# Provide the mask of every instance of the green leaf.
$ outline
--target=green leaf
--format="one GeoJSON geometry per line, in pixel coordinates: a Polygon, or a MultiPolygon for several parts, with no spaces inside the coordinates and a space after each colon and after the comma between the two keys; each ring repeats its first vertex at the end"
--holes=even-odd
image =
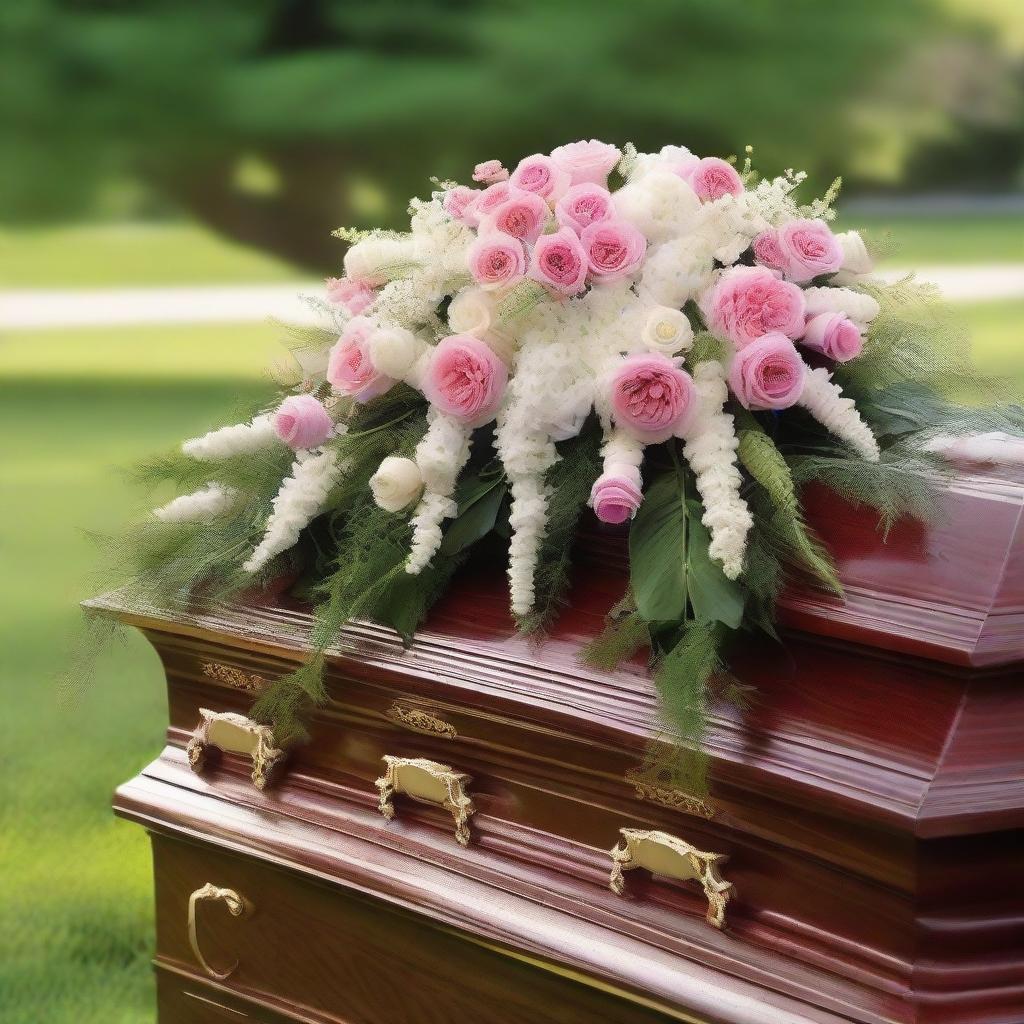
{"type": "Polygon", "coordinates": [[[468,496],[460,502],[457,516],[447,527],[440,549],[442,554],[448,556],[456,555],[478,541],[495,527],[499,510],[507,490],[507,483],[503,477],[475,483],[479,485],[467,489],[468,496]]]}
{"type": "Polygon", "coordinates": [[[663,474],[649,487],[630,529],[629,540],[631,586],[640,615],[646,622],[680,622],[684,617],[687,601],[686,521],[687,516],[681,476],[675,469],[663,474]]]}
{"type": "Polygon", "coordinates": [[[732,629],[738,628],[742,619],[745,599],[744,589],[739,583],[727,578],[718,562],[709,555],[710,533],[700,520],[700,506],[694,501],[690,508],[687,553],[687,580],[690,600],[695,620],[700,623],[720,622],[732,629]]]}

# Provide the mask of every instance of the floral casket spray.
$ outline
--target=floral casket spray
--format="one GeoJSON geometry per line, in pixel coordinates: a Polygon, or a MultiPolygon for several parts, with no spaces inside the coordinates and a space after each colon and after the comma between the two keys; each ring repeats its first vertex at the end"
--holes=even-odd
{"type": "Polygon", "coordinates": [[[184,493],[154,511],[121,548],[132,565],[130,591],[147,602],[174,602],[200,591],[218,598],[287,582],[316,606],[315,652],[305,665],[263,691],[250,714],[283,744],[303,733],[302,718],[322,698],[323,652],[351,619],[374,620],[409,637],[475,547],[494,564],[506,558],[511,611],[523,632],[542,631],[568,597],[573,543],[580,531],[628,529],[629,586],[585,657],[609,668],[647,648],[670,736],[690,792],[703,787],[700,742],[709,699],[747,700],[728,672],[730,646],[753,631],[775,635],[775,602],[790,579],[842,592],[828,549],[803,518],[800,492],[815,480],[849,503],[871,506],[884,533],[904,516],[928,517],[950,439],[979,431],[1020,433],[1024,418],[1015,406],[976,404],[992,390],[969,366],[964,338],[929,287],[908,278],[891,284],[874,275],[870,244],[855,231],[832,231],[838,181],[819,199],[800,203],[801,172],[762,178],[751,163],[697,156],[679,145],[644,153],[591,140],[524,158],[510,172],[494,159],[476,166],[472,185],[438,181],[430,199],[412,199],[410,232],[338,230],[349,243],[342,277],[329,279],[316,328],[290,329],[299,377],[284,382],[278,401],[142,467],[144,480],[172,482],[184,493]]]}

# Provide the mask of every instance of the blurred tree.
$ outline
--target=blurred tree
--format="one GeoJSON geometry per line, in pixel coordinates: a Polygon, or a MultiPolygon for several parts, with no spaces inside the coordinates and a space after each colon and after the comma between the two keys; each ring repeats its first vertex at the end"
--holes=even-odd
{"type": "Polygon", "coordinates": [[[340,250],[327,232],[338,223],[400,223],[406,196],[427,191],[428,174],[467,180],[474,161],[495,156],[510,161],[575,138],[595,136],[644,148],[680,141],[700,152],[726,155],[752,143],[761,168],[804,167],[823,180],[843,170],[869,138],[871,82],[878,68],[892,67],[949,29],[948,16],[927,0],[871,0],[830,4],[807,0],[381,0],[366,4],[336,0],[17,0],[0,10],[0,120],[6,131],[0,158],[0,216],[8,220],[73,215],[94,202],[98,184],[129,175],[224,233],[320,271],[336,266],[340,250]]]}

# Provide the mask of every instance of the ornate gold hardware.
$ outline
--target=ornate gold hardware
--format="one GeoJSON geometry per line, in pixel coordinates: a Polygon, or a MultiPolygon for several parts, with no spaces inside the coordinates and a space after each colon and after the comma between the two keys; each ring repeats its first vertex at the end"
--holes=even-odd
{"type": "Polygon", "coordinates": [[[209,662],[201,664],[201,668],[204,675],[216,681],[248,693],[259,693],[267,684],[267,680],[258,674],[248,673],[238,667],[209,662]]]}
{"type": "Polygon", "coordinates": [[[457,737],[457,732],[454,726],[443,719],[421,708],[406,706],[396,702],[385,713],[385,717],[396,724],[422,734],[437,736],[442,738],[453,739],[457,737]]]}
{"type": "Polygon", "coordinates": [[[239,917],[252,912],[254,908],[251,903],[232,889],[222,888],[207,883],[198,889],[192,892],[189,899],[187,924],[189,941],[196,960],[208,975],[221,982],[229,977],[238,967],[238,960],[224,971],[218,971],[209,964],[201,950],[197,932],[197,906],[199,902],[207,900],[223,902],[233,917],[239,917]]]}
{"type": "Polygon", "coordinates": [[[635,787],[636,794],[639,799],[651,801],[669,808],[707,819],[714,818],[715,810],[707,801],[678,789],[659,785],[634,773],[627,773],[626,780],[635,787]]]}
{"type": "Polygon", "coordinates": [[[239,714],[227,712],[217,712],[200,708],[203,720],[195,730],[187,746],[187,753],[191,769],[199,774],[205,766],[207,747],[211,746],[226,752],[243,754],[251,757],[253,762],[252,777],[253,784],[261,790],[266,787],[274,770],[284,758],[286,752],[274,747],[272,728],[257,723],[239,714]]]}
{"type": "Polygon", "coordinates": [[[700,851],[685,841],[667,833],[623,828],[620,843],[610,851],[613,863],[609,882],[611,890],[621,896],[624,892],[623,871],[644,868],[652,872],[682,880],[698,880],[708,901],[707,922],[720,929],[724,927],[726,906],[734,891],[732,884],[720,876],[718,867],[728,859],[726,855],[700,851]]]}
{"type": "Polygon", "coordinates": [[[476,810],[465,788],[472,780],[470,776],[453,770],[450,766],[422,758],[403,758],[385,754],[386,773],[375,782],[380,794],[379,807],[382,814],[390,821],[395,815],[393,794],[404,794],[418,800],[442,806],[452,814],[455,822],[455,837],[462,846],[468,845],[470,837],[469,818],[476,810]]]}

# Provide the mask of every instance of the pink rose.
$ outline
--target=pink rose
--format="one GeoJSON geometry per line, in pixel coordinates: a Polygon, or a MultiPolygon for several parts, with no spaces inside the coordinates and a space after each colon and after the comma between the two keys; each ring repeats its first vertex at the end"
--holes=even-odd
{"type": "Polygon", "coordinates": [[[842,247],[825,222],[819,219],[796,219],[778,228],[778,243],[785,263],[783,268],[787,277],[798,283],[807,282],[820,275],[832,273],[840,269],[843,261],[842,247]]]}
{"type": "Polygon", "coordinates": [[[786,261],[779,243],[777,230],[770,229],[760,233],[753,241],[753,250],[755,260],[760,264],[771,269],[780,271],[784,269],[786,261]]]}
{"type": "Polygon", "coordinates": [[[840,313],[826,312],[807,320],[806,328],[801,344],[808,348],[815,350],[838,362],[846,362],[858,356],[863,349],[863,338],[859,329],[849,318],[840,313]]]}
{"type": "Polygon", "coordinates": [[[362,403],[367,402],[390,389],[397,381],[377,371],[369,354],[368,338],[377,328],[374,322],[364,317],[354,317],[345,327],[340,337],[330,351],[326,377],[335,390],[362,403]]]}
{"type": "Polygon", "coordinates": [[[469,223],[468,212],[481,194],[480,190],[472,189],[466,186],[459,185],[446,192],[442,200],[442,207],[453,219],[469,223]]]}
{"type": "Polygon", "coordinates": [[[611,194],[604,187],[591,183],[583,183],[572,187],[556,202],[555,213],[559,225],[570,228],[579,233],[592,224],[608,220],[613,217],[614,212],[611,194]]]}
{"type": "Polygon", "coordinates": [[[768,268],[740,266],[732,268],[722,274],[705,303],[704,313],[712,331],[731,340],[739,348],[768,333],[779,332],[791,338],[797,338],[803,333],[804,325],[805,299],[802,290],[794,284],[781,280],[768,268]]]}
{"type": "Polygon", "coordinates": [[[321,403],[310,394],[301,394],[288,397],[284,400],[274,416],[273,423],[275,431],[283,442],[294,449],[306,449],[318,446],[328,439],[334,432],[334,423],[330,415],[321,403]]]}
{"type": "Polygon", "coordinates": [[[604,472],[593,485],[589,502],[599,520],[604,523],[618,524],[633,517],[640,506],[643,498],[639,485],[639,472],[633,467],[622,467],[623,472],[604,472]],[[632,471],[628,476],[626,470],[632,471]]]}
{"type": "Polygon", "coordinates": [[[356,282],[346,277],[338,278],[326,278],[326,292],[329,303],[342,306],[354,317],[359,314],[372,304],[376,297],[376,293],[374,289],[364,282],[356,282]]]}
{"type": "Polygon", "coordinates": [[[513,188],[506,180],[491,185],[484,189],[475,191],[475,199],[465,212],[466,222],[473,226],[477,225],[513,195],[521,191],[513,188]]]}
{"type": "Polygon", "coordinates": [[[628,357],[622,361],[611,380],[611,399],[614,419],[618,425],[639,434],[644,440],[655,443],[666,439],[684,428],[697,403],[696,391],[691,377],[666,356],[654,353],[646,353],[628,357]]]}
{"type": "Polygon", "coordinates": [[[472,177],[474,181],[486,184],[493,184],[507,180],[510,175],[498,159],[492,159],[476,164],[472,177]]]}
{"type": "Polygon", "coordinates": [[[485,343],[469,334],[449,336],[441,340],[432,353],[423,385],[423,392],[431,404],[468,425],[476,426],[488,422],[498,410],[507,382],[508,374],[506,365],[485,343]]]}
{"type": "Polygon", "coordinates": [[[732,165],[725,161],[714,157],[707,157],[700,160],[693,170],[689,178],[689,183],[701,201],[714,201],[727,194],[738,195],[743,192],[743,185],[738,173],[732,165]]]}
{"type": "Polygon", "coordinates": [[[475,281],[486,289],[494,289],[513,284],[526,272],[526,255],[522,244],[518,239],[499,231],[493,231],[481,237],[470,247],[468,255],[470,271],[475,281]]]}
{"type": "Polygon", "coordinates": [[[739,350],[734,357],[729,374],[730,388],[743,406],[752,410],[777,410],[791,407],[799,400],[804,386],[805,366],[792,341],[783,334],[770,333],[739,350]]]}
{"type": "Polygon", "coordinates": [[[561,228],[557,233],[539,236],[534,248],[529,273],[531,278],[560,293],[567,295],[576,294],[584,288],[588,267],[587,254],[575,232],[568,228],[561,228]]]}
{"type": "Polygon", "coordinates": [[[508,198],[481,222],[480,230],[481,234],[497,231],[532,244],[540,234],[550,214],[547,204],[540,196],[533,193],[517,193],[508,198]]]}
{"type": "Polygon", "coordinates": [[[600,282],[611,282],[619,280],[633,273],[642,263],[646,250],[646,239],[635,227],[623,221],[608,221],[589,225],[581,234],[581,241],[587,255],[590,274],[600,282]]]}
{"type": "Polygon", "coordinates": [[[548,157],[541,154],[535,154],[520,161],[510,178],[510,185],[523,191],[535,193],[550,202],[554,202],[564,194],[571,182],[569,173],[558,166],[548,157]]]}
{"type": "Polygon", "coordinates": [[[571,185],[590,183],[606,186],[608,176],[621,159],[621,151],[614,146],[593,139],[588,141],[579,141],[558,147],[551,152],[551,159],[556,166],[569,175],[571,185]]]}

